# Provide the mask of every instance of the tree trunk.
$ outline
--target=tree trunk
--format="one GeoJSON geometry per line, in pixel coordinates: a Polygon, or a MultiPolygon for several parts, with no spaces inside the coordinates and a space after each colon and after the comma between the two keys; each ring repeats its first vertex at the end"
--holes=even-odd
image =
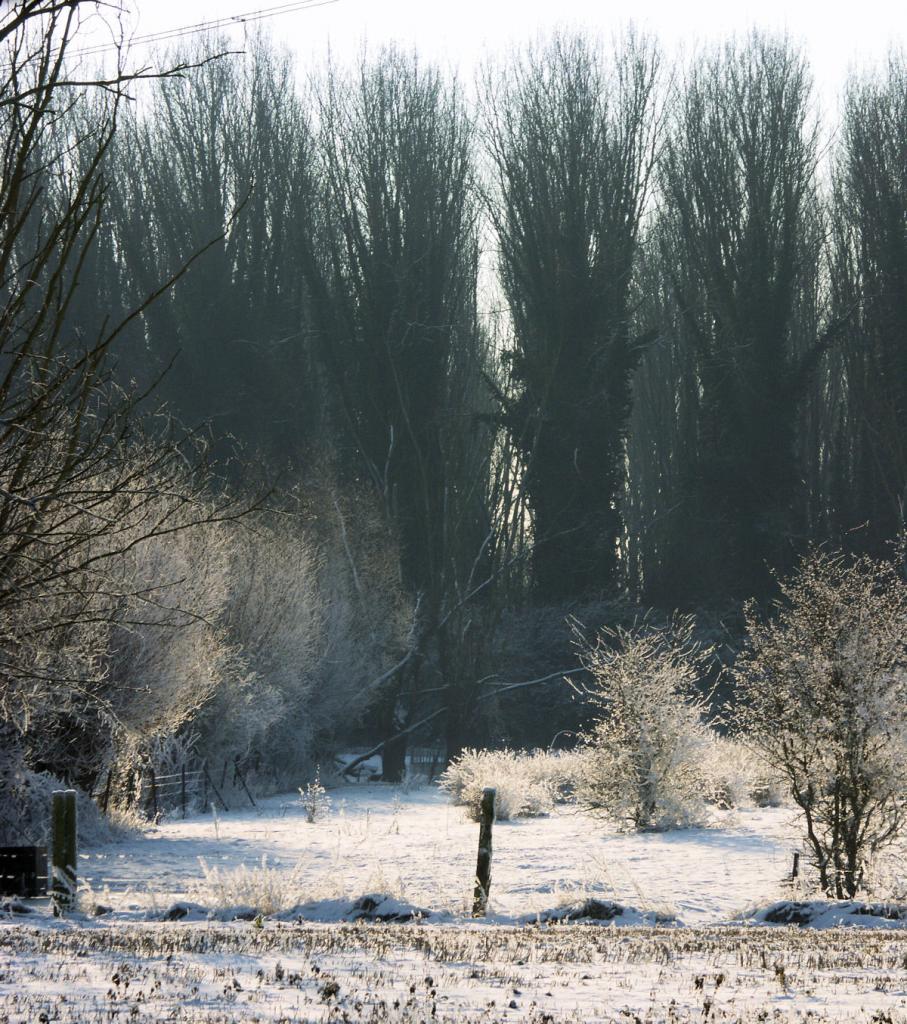
{"type": "Polygon", "coordinates": [[[405,715],[399,696],[405,682],[418,685],[418,669],[413,672],[406,671],[388,684],[388,689],[378,708],[378,722],[381,736],[385,742],[382,752],[382,781],[396,783],[402,782],[405,776],[408,736],[397,736],[406,726],[405,715]]]}

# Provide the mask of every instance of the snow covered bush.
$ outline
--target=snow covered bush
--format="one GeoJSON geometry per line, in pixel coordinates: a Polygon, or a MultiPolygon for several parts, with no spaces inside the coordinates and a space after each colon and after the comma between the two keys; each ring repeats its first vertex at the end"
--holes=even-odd
{"type": "MultiPolygon", "coordinates": [[[[113,712],[117,723],[114,759],[123,770],[132,761],[153,763],[158,774],[179,768],[159,757],[180,737],[190,732],[198,736],[200,719],[216,706],[220,728],[225,734],[237,727],[254,735],[260,719],[248,715],[248,708],[233,708],[242,702],[225,696],[241,687],[248,674],[238,649],[225,630],[224,617],[232,586],[231,553],[236,541],[235,526],[226,523],[203,522],[167,536],[141,540],[141,523],[134,526],[136,542],[116,565],[125,588],[152,598],[134,603],[111,627],[107,662],[113,712]]],[[[172,516],[179,515],[177,502],[163,495],[154,501],[162,516],[173,503],[172,516]]],[[[265,702],[266,687],[259,698],[265,702]]]]}
{"type": "MultiPolygon", "coordinates": [[[[52,792],[70,788],[58,778],[46,772],[36,772],[27,767],[23,752],[18,745],[12,731],[0,724],[0,845],[45,845],[49,844],[52,792]]],[[[125,837],[129,832],[129,823],[120,817],[115,821],[105,818],[87,794],[77,790],[77,822],[79,842],[91,845],[125,837]]]]}
{"type": "Polygon", "coordinates": [[[742,703],[738,714],[744,737],[772,767],[783,773],[793,799],[802,811],[806,838],[824,892],[836,898],[852,898],[862,885],[868,859],[900,836],[907,808],[907,586],[893,564],[814,552],[804,559],[797,574],[780,585],[781,595],[773,616],[763,617],[754,605],[747,608],[748,647],[739,660],[736,671],[742,703]]]}
{"type": "Polygon", "coordinates": [[[306,815],[306,820],[309,824],[313,824],[323,819],[330,812],[331,800],[321,782],[319,769],[316,769],[315,778],[304,787],[299,788],[300,799],[306,815]]]}
{"type": "Polygon", "coordinates": [[[707,783],[702,767],[703,754],[714,742],[714,733],[702,722],[709,703],[696,687],[702,661],[708,654],[693,643],[693,619],[679,617],[669,629],[650,628],[602,630],[592,642],[577,629],[580,657],[592,680],[576,688],[595,709],[595,723],[583,734],[583,755],[576,797],[587,808],[634,829],[668,829],[705,823],[707,783]]]}
{"type": "Polygon", "coordinates": [[[479,821],[482,791],[486,786],[497,789],[496,817],[500,820],[549,814],[555,803],[573,788],[577,759],[573,753],[535,751],[525,752],[506,750],[479,750],[466,749],[439,777],[439,785],[450,794],[452,802],[465,807],[473,820],[479,821]]]}
{"type": "Polygon", "coordinates": [[[307,871],[301,862],[290,870],[268,865],[267,857],[263,856],[260,865],[250,868],[244,864],[234,869],[227,869],[221,866],[210,866],[204,859],[199,858],[204,880],[193,887],[192,892],[195,899],[214,912],[242,909],[264,916],[268,916],[289,908],[301,901],[305,887],[307,871]]]}
{"type": "Polygon", "coordinates": [[[704,798],[710,804],[723,809],[748,806],[780,806],[784,799],[785,791],[783,780],[777,771],[772,769],[748,747],[736,739],[712,733],[700,751],[699,769],[702,775],[704,784],[704,798]]]}
{"type": "Polygon", "coordinates": [[[293,786],[311,774],[319,749],[329,748],[335,735],[354,724],[376,696],[368,686],[395,654],[408,625],[407,608],[394,569],[392,542],[381,530],[376,511],[364,498],[312,484],[312,504],[291,505],[279,515],[261,512],[246,515],[240,523],[203,523],[168,538],[154,538],[133,548],[121,570],[134,588],[154,594],[154,604],[112,632],[108,677],[117,698],[114,708],[118,725],[114,756],[119,770],[151,762],[159,774],[179,770],[181,763],[239,764],[250,784],[269,789],[293,786]],[[342,514],[356,519],[358,535],[344,543],[342,514]],[[325,510],[313,527],[313,509],[325,510]],[[167,752],[183,752],[175,765],[167,752]]]}

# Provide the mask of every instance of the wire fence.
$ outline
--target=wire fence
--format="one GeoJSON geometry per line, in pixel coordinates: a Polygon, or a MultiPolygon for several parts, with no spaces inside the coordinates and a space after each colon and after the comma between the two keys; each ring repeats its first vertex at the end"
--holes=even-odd
{"type": "Polygon", "coordinates": [[[152,821],[157,821],[166,813],[178,811],[184,820],[193,807],[207,808],[211,804],[218,803],[223,811],[231,810],[224,796],[229,774],[232,770],[232,787],[239,788],[251,807],[257,806],[244,773],[238,762],[225,761],[218,782],[206,762],[202,762],[196,767],[185,763],[177,771],[159,775],[151,764],[122,774],[126,777],[117,778],[117,770],[111,767],[101,780],[102,784],[91,795],[105,815],[113,803],[123,803],[140,811],[152,821]]]}

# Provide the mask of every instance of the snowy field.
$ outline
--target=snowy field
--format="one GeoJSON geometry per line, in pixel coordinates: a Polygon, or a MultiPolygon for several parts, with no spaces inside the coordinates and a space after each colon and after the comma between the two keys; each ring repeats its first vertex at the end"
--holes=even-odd
{"type": "MultiPolygon", "coordinates": [[[[206,903],[206,880],[200,861],[223,872],[244,865],[287,871],[296,890],[289,894],[292,904],[351,899],[370,892],[390,892],[422,908],[461,916],[471,905],[479,828],[437,788],[425,787],[406,792],[383,784],[332,789],[330,810],[324,819],[309,825],[296,794],[259,801],[259,808],[168,822],[131,841],[83,852],[80,874],[102,902],[132,914],[168,907],[177,898],[206,903]]],[[[613,898],[641,910],[675,915],[689,926],[727,921],[753,904],[767,902],[786,893],[783,882],[798,844],[791,810],[772,809],[718,813],[725,827],[642,835],[622,835],[566,804],[550,816],[498,822],[495,826],[490,920],[508,924],[586,894],[613,898]]],[[[315,907],[308,916],[331,920],[327,905],[320,913],[315,907]]]]}
{"type": "Polygon", "coordinates": [[[884,928],[740,927],[748,909],[797,894],[786,879],[797,842],[790,809],[720,812],[716,827],[663,834],[621,835],[567,806],[548,817],[496,823],[490,913],[482,924],[469,920],[478,826],[434,788],[406,790],[376,785],[334,789],[329,815],[310,825],[296,796],[272,797],[253,809],[167,822],[134,839],[81,853],[82,913],[58,922],[38,900],[31,914],[0,917],[0,1021],[460,1021],[820,1021],[907,1022],[907,933],[892,921],[851,917],[848,922],[884,928]],[[539,924],[591,899],[626,907],[610,924],[539,924]],[[423,910],[425,917],[403,924],[349,923],[356,901],[368,893],[390,897],[358,905],[390,914],[423,910]]]}

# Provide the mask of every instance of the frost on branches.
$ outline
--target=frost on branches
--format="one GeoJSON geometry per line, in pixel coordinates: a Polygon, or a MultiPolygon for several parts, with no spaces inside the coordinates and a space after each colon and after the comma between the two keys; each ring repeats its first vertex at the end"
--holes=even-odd
{"type": "Polygon", "coordinates": [[[591,810],[608,815],[623,825],[637,829],[668,829],[704,823],[707,785],[699,766],[714,737],[703,721],[709,702],[697,687],[702,661],[710,652],[698,649],[693,641],[693,620],[680,617],[668,631],[645,626],[636,630],[604,630],[591,643],[576,631],[582,661],[592,679],[578,690],[598,712],[592,728],[584,735],[584,756],[577,789],[577,798],[591,810]]]}
{"type": "Polygon", "coordinates": [[[814,552],[805,559],[796,577],[782,583],[776,615],[765,620],[752,605],[747,609],[749,646],[738,663],[737,675],[743,703],[738,716],[748,739],[768,763],[782,772],[803,815],[808,844],[824,891],[835,898],[852,898],[865,880],[867,864],[875,852],[895,840],[903,826],[907,788],[907,589],[893,565],[814,552]]]}

